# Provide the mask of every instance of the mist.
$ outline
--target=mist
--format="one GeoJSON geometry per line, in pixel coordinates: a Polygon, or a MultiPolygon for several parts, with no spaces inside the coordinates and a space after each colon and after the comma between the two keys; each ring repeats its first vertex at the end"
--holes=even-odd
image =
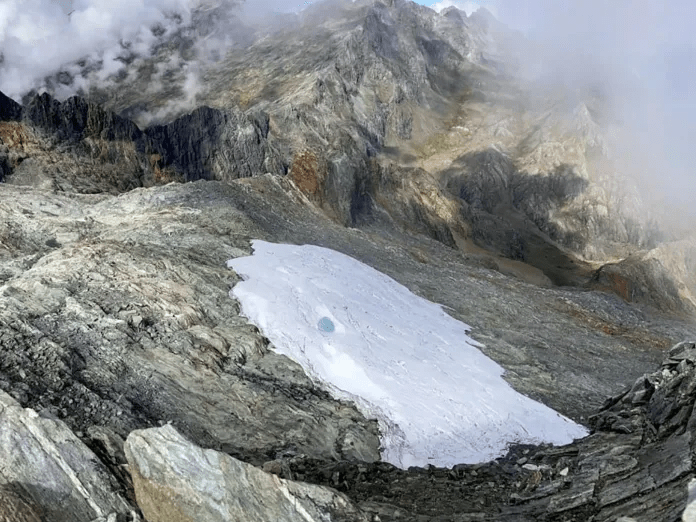
{"type": "Polygon", "coordinates": [[[244,0],[124,0],[117,2],[106,0],[3,0],[0,4],[0,91],[20,102],[27,93],[49,91],[59,99],[86,91],[92,84],[106,84],[111,78],[124,73],[134,60],[149,58],[169,39],[184,32],[198,32],[196,63],[177,56],[169,56],[170,68],[189,68],[185,82],[188,86],[188,96],[193,96],[199,83],[196,72],[212,56],[219,56],[225,49],[240,42],[244,32],[237,30],[244,20],[263,20],[274,13],[278,15],[299,10],[309,4],[295,0],[269,0],[244,4],[244,0]]]}
{"type": "MultiPolygon", "coordinates": [[[[523,34],[526,41],[517,54],[520,78],[541,91],[554,88],[571,98],[593,93],[602,99],[602,124],[611,130],[613,155],[617,165],[641,186],[641,192],[656,211],[675,216],[696,215],[691,199],[696,192],[696,151],[693,145],[696,140],[696,36],[689,26],[696,17],[696,5],[685,1],[663,3],[640,0],[605,2],[593,0],[558,2],[554,0],[443,0],[431,6],[438,10],[453,4],[470,14],[482,4],[505,24],[523,34]]],[[[232,46],[244,44],[239,24],[270,24],[272,19],[287,21],[287,14],[299,11],[310,3],[299,0],[244,1],[240,0],[126,0],[116,3],[109,0],[3,0],[0,4],[0,91],[19,101],[28,93],[48,90],[60,99],[88,90],[90,85],[104,83],[130,69],[134,61],[151,56],[167,39],[183,31],[197,20],[205,19],[208,24],[198,41],[195,60],[172,53],[165,67],[182,72],[183,103],[194,108],[196,95],[202,87],[199,71],[208,60],[214,60],[232,46]]]]}
{"type": "Polygon", "coordinates": [[[603,111],[616,130],[612,147],[617,166],[638,184],[645,201],[655,211],[677,223],[687,216],[692,221],[696,214],[693,198],[696,193],[696,151],[694,147],[696,136],[696,38],[691,25],[696,18],[696,5],[687,1],[657,2],[642,0],[607,2],[595,0],[556,2],[549,0],[525,0],[497,2],[499,19],[522,31],[530,41],[536,43],[535,52],[525,58],[528,73],[536,72],[536,80],[542,84],[562,85],[569,92],[580,89],[600,92],[604,99],[603,111]]]}
{"type": "Polygon", "coordinates": [[[549,76],[571,88],[593,86],[602,90],[609,103],[607,108],[626,134],[618,145],[623,159],[637,174],[645,189],[659,188],[670,202],[689,206],[696,189],[694,138],[696,134],[696,91],[693,86],[696,79],[696,37],[691,27],[696,15],[696,5],[690,2],[657,2],[641,0],[606,2],[591,0],[563,2],[537,0],[500,3],[499,10],[500,19],[524,30],[529,39],[542,45],[543,53],[538,58],[544,62],[549,76]]]}

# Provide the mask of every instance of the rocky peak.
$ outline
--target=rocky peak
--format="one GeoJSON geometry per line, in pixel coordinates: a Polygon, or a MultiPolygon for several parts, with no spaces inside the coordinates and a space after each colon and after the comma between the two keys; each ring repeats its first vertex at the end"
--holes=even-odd
{"type": "Polygon", "coordinates": [[[56,135],[58,139],[73,142],[80,141],[85,138],[101,139],[111,141],[126,141],[138,143],[142,140],[142,132],[134,123],[111,112],[105,110],[100,106],[76,96],[69,98],[65,102],[60,102],[45,93],[36,96],[29,102],[24,111],[24,117],[35,127],[56,135]]]}
{"type": "Polygon", "coordinates": [[[465,20],[467,20],[466,12],[463,11],[454,6],[450,6],[442,10],[440,13],[441,16],[464,25],[465,20]]]}

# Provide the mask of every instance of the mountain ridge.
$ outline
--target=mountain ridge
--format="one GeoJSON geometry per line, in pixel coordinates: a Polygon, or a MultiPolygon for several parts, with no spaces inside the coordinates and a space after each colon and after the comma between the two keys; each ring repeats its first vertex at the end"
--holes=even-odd
{"type": "MultiPolygon", "coordinates": [[[[265,482],[264,492],[303,491],[280,480],[305,481],[340,490],[347,497],[325,497],[350,508],[329,515],[387,520],[614,520],[622,514],[640,520],[676,520],[686,503],[686,484],[692,475],[693,347],[696,285],[694,241],[652,223],[638,193],[613,163],[611,130],[597,93],[538,92],[518,79],[514,45],[520,38],[483,13],[470,16],[451,8],[438,13],[407,1],[361,1],[310,8],[292,24],[218,58],[191,76],[183,69],[168,83],[145,73],[181,52],[175,37],[151,59],[134,58],[127,73],[62,102],[47,93],[27,97],[23,106],[0,93],[0,387],[12,398],[0,418],[50,419],[97,464],[126,504],[117,516],[135,521],[140,506],[152,522],[164,516],[142,471],[134,482],[125,467],[124,442],[138,429],[154,440],[176,430],[188,444],[243,461],[280,477],[265,482]],[[225,263],[251,253],[251,240],[329,247],[377,269],[469,326],[483,353],[506,369],[505,378],[514,389],[593,429],[590,436],[563,447],[511,445],[508,456],[481,465],[397,470],[380,461],[380,427],[349,402],[336,400],[297,363],[275,352],[272,343],[243,316],[228,291],[241,279],[225,263]],[[202,83],[187,93],[185,78],[202,83]]],[[[35,482],[0,475],[0,493],[38,510],[53,498],[35,482]]],[[[131,441],[128,462],[152,458],[131,441]]],[[[89,519],[90,499],[75,509],[75,520],[89,519]]],[[[15,447],[0,440],[0,450],[12,454],[15,447]]],[[[203,16],[200,36],[210,34],[203,16]]],[[[179,35],[182,45],[196,32],[179,35]]]]}

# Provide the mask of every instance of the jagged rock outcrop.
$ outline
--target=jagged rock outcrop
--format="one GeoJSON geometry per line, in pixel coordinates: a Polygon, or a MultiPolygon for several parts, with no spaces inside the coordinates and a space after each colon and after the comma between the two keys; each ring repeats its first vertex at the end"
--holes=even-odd
{"type": "Polygon", "coordinates": [[[0,483],[4,489],[0,493],[0,518],[15,522],[37,520],[69,520],[89,522],[115,514],[133,517],[134,509],[116,491],[115,482],[104,465],[100,462],[84,443],[77,438],[64,423],[58,420],[40,416],[32,409],[24,409],[6,393],[0,391],[0,483]]]}
{"type": "Polygon", "coordinates": [[[146,137],[134,123],[81,98],[73,97],[60,103],[46,93],[32,99],[22,111],[22,119],[0,118],[0,174],[6,183],[66,192],[97,193],[101,192],[116,193],[154,184],[184,179],[175,172],[159,168],[147,149],[146,137]]]}
{"type": "Polygon", "coordinates": [[[75,96],[61,102],[44,93],[33,98],[24,110],[24,118],[35,127],[53,135],[60,141],[77,142],[90,138],[97,140],[116,141],[125,141],[134,144],[137,150],[143,148],[143,133],[134,123],[82,98],[75,96]]]}
{"type": "MultiPolygon", "coordinates": [[[[140,133],[134,124],[74,97],[60,104],[45,94],[28,103],[25,120],[58,136],[81,136],[82,161],[66,163],[49,154],[11,156],[0,151],[0,175],[10,182],[62,190],[117,192],[170,181],[206,179],[226,180],[268,173],[290,176],[306,195],[341,225],[395,227],[421,233],[470,253],[476,250],[511,274],[524,274],[516,263],[526,263],[537,275],[523,279],[548,284],[586,286],[599,266],[655,246],[663,234],[644,217],[637,194],[612,164],[606,132],[600,124],[602,102],[593,94],[539,95],[516,74],[518,55],[525,48],[519,36],[482,11],[469,17],[452,7],[439,14],[411,2],[361,1],[307,9],[285,28],[259,34],[258,39],[205,66],[205,85],[184,104],[177,100],[179,73],[163,76],[161,98],[154,101],[148,74],[121,75],[110,84],[90,89],[90,99],[103,100],[107,107],[143,122],[152,120],[147,111],[159,114],[162,102],[178,108],[169,119],[140,133]],[[380,189],[385,170],[407,182],[414,167],[427,171],[417,184],[408,184],[398,197],[380,189]],[[96,157],[113,166],[109,174],[98,175],[92,163],[96,157]]],[[[195,35],[210,35],[211,12],[197,18],[200,28],[178,35],[190,61],[196,59],[195,35]]],[[[680,293],[676,306],[658,284],[656,298],[644,302],[668,311],[693,308],[680,293]]],[[[142,71],[161,68],[172,50],[164,44],[153,58],[139,58],[131,65],[142,71]]],[[[654,263],[635,258],[631,264],[648,279],[654,277],[654,263]]],[[[606,290],[625,295],[611,285],[599,285],[606,290]]]]}
{"type": "Polygon", "coordinates": [[[588,285],[589,287],[611,291],[622,297],[625,301],[647,304],[661,310],[684,315],[693,315],[696,308],[696,244],[692,238],[679,241],[665,242],[650,250],[639,251],[617,262],[604,265],[595,272],[588,285]]]}
{"type": "MultiPolygon", "coordinates": [[[[144,74],[124,75],[89,90],[91,99],[102,100],[107,107],[144,124],[154,119],[160,123],[145,132],[151,140],[147,165],[165,179],[230,179],[266,173],[289,174],[302,191],[336,221],[349,226],[396,227],[422,233],[468,252],[484,249],[492,262],[522,262],[541,272],[532,280],[561,285],[586,286],[596,268],[583,261],[603,264],[655,246],[662,233],[650,225],[628,180],[613,165],[601,111],[604,101],[594,93],[539,93],[517,74],[521,53],[528,49],[520,36],[504,27],[483,10],[468,17],[453,7],[438,13],[412,2],[361,1],[309,7],[281,29],[259,31],[258,37],[205,65],[204,81],[194,96],[180,93],[189,73],[172,70],[158,78],[162,91],[153,98],[151,71],[172,67],[168,60],[176,45],[163,45],[154,58],[139,57],[132,65],[144,74]],[[429,174],[396,198],[379,189],[384,170],[407,178],[415,166],[429,174]],[[162,112],[162,105],[171,105],[173,112],[162,112]],[[440,191],[436,200],[425,195],[440,191]],[[451,207],[463,207],[452,215],[451,207]]],[[[191,38],[211,34],[211,14],[200,13],[198,29],[180,35],[184,62],[195,60],[198,51],[191,38]]],[[[665,294],[649,303],[659,307],[672,299],[665,294]]],[[[240,34],[253,29],[240,25],[240,34]]],[[[505,273],[523,273],[516,267],[505,273]]],[[[648,262],[644,272],[654,271],[648,262]]]]}
{"type": "Polygon", "coordinates": [[[296,458],[277,463],[278,474],[290,478],[300,476],[312,482],[330,485],[345,493],[365,511],[377,515],[384,521],[436,520],[441,521],[614,521],[624,516],[638,522],[677,521],[687,504],[687,484],[696,471],[692,457],[696,444],[694,436],[696,373],[696,343],[684,342],[674,346],[658,371],[643,376],[623,393],[609,400],[591,420],[592,435],[566,446],[552,447],[514,446],[506,457],[484,465],[458,465],[451,469],[415,468],[404,471],[385,463],[364,464],[320,462],[314,459],[296,458]]]}
{"type": "Polygon", "coordinates": [[[154,126],[143,132],[132,122],[79,97],[72,97],[61,103],[47,94],[34,96],[24,109],[8,98],[0,115],[0,178],[9,183],[73,192],[91,193],[102,192],[123,192],[134,188],[176,181],[194,181],[200,179],[228,180],[270,172],[280,176],[288,170],[281,157],[268,142],[269,120],[267,115],[260,113],[248,117],[239,111],[225,111],[203,107],[166,125],[154,126]]]}
{"type": "Polygon", "coordinates": [[[22,118],[22,106],[4,94],[0,92],[0,121],[16,121],[22,118]]]}
{"type": "Polygon", "coordinates": [[[268,143],[269,123],[267,114],[260,113],[252,117],[247,117],[239,111],[223,111],[201,106],[189,114],[181,117],[166,125],[153,126],[146,129],[146,134],[150,140],[149,148],[153,154],[157,154],[161,166],[172,168],[183,176],[186,181],[194,181],[200,179],[230,180],[269,172],[280,175],[285,173],[287,169],[279,156],[268,143]]]}
{"type": "Polygon", "coordinates": [[[284,480],[220,452],[205,450],[190,443],[169,425],[163,427],[131,432],[126,442],[125,450],[134,484],[135,494],[145,517],[150,522],[192,522],[197,521],[224,522],[232,520],[255,522],[277,521],[282,522],[369,522],[369,518],[358,509],[343,495],[324,487],[284,480]]]}

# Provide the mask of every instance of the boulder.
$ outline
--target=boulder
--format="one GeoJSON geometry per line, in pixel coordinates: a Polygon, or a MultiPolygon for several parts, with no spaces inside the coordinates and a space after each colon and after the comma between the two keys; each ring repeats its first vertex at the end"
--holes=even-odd
{"type": "Polygon", "coordinates": [[[32,506],[10,487],[2,486],[0,489],[0,521],[5,522],[41,522],[41,519],[36,509],[32,506]]]}
{"type": "Polygon", "coordinates": [[[36,513],[40,514],[40,520],[88,522],[115,514],[131,515],[132,508],[120,495],[116,494],[107,469],[80,439],[61,421],[40,417],[33,409],[25,409],[7,394],[0,392],[0,483],[3,491],[0,495],[0,520],[25,521],[37,520],[36,513]]]}
{"type": "Polygon", "coordinates": [[[200,448],[187,440],[169,424],[162,427],[132,432],[126,440],[125,449],[138,503],[148,522],[184,522],[204,520],[210,522],[236,520],[250,522],[257,522],[368,521],[367,516],[354,506],[347,497],[329,488],[285,480],[219,452],[200,448]]]}

